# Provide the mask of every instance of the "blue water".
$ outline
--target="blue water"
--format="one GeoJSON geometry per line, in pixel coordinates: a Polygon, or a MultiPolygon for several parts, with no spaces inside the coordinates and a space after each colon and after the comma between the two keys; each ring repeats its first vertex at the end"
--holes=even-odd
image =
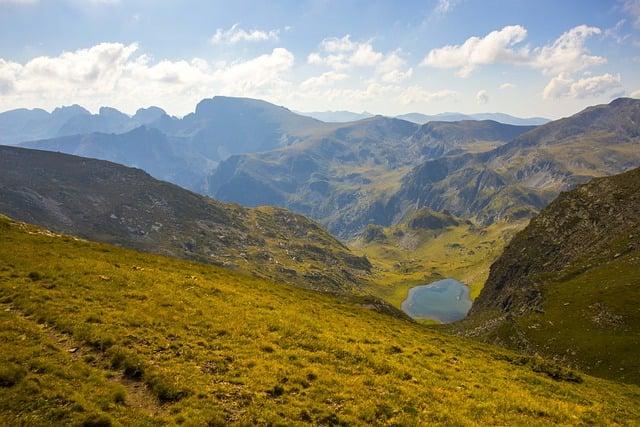
{"type": "Polygon", "coordinates": [[[402,310],[413,318],[420,319],[431,319],[436,320],[442,323],[450,323],[465,318],[473,302],[469,299],[469,288],[465,285],[453,279],[445,279],[425,285],[412,288],[401,306],[402,310]]]}

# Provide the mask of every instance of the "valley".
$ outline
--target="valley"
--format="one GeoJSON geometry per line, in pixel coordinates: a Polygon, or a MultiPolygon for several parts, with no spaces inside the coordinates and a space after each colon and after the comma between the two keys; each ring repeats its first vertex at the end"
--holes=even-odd
{"type": "Polygon", "coordinates": [[[6,424],[69,424],[88,423],[181,424],[275,423],[356,424],[394,423],[409,424],[439,423],[452,424],[483,423],[519,424],[634,423],[640,420],[637,403],[640,396],[638,387],[611,382],[570,371],[540,359],[523,357],[492,346],[448,336],[416,324],[365,309],[362,305],[320,293],[239,274],[224,269],[82,240],[4,218],[0,218],[0,316],[2,347],[0,354],[0,417],[6,424]]]}
{"type": "Polygon", "coordinates": [[[113,427],[600,426],[640,426],[640,0],[507,2],[498,0],[296,1],[0,0],[0,427],[113,427]]]}
{"type": "Polygon", "coordinates": [[[65,424],[320,424],[520,424],[632,424],[640,419],[637,363],[636,296],[639,169],[617,174],[640,164],[637,127],[640,101],[625,99],[587,109],[571,117],[534,127],[470,120],[420,124],[376,115],[356,122],[323,123],[262,101],[218,97],[200,102],[194,114],[181,119],[161,115],[149,124],[119,133],[88,133],[20,143],[20,147],[0,146],[0,215],[0,302],[4,349],[0,354],[0,419],[8,423],[65,424]],[[254,116],[252,127],[244,128],[240,117],[254,116]],[[28,417],[19,411],[35,395],[28,417]]]}

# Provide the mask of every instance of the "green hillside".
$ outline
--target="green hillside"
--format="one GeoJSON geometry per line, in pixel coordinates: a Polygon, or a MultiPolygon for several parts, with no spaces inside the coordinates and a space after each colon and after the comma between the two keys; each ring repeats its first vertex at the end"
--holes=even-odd
{"type": "Polygon", "coordinates": [[[349,243],[354,251],[366,256],[372,264],[371,291],[375,294],[399,308],[411,287],[427,284],[445,278],[456,278],[469,286],[472,300],[479,294],[489,274],[489,268],[515,233],[526,225],[526,221],[499,222],[483,228],[445,213],[421,209],[411,213],[397,225],[385,228],[371,224],[354,240],[349,243]]]}
{"type": "Polygon", "coordinates": [[[563,193],[512,240],[492,267],[487,281],[470,312],[470,318],[452,327],[460,333],[521,350],[531,354],[538,353],[596,375],[627,382],[640,383],[640,312],[638,305],[640,294],[640,168],[615,176],[595,179],[569,192],[563,193]]]}
{"type": "Polygon", "coordinates": [[[0,425],[77,425],[155,425],[165,423],[192,425],[253,424],[394,424],[398,425],[453,424],[634,424],[640,422],[640,388],[597,379],[560,368],[540,359],[524,358],[484,344],[443,335],[416,324],[380,314],[363,305],[284,284],[280,285],[215,267],[89,242],[0,218],[0,425]]]}

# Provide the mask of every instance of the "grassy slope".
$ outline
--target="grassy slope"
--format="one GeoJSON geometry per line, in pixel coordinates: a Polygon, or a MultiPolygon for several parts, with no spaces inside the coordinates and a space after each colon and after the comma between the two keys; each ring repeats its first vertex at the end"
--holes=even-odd
{"type": "Polygon", "coordinates": [[[451,325],[451,329],[464,335],[475,336],[510,347],[519,348],[531,353],[540,353],[568,365],[601,377],[636,383],[640,382],[640,361],[637,356],[640,345],[640,334],[635,325],[640,324],[640,310],[637,303],[637,290],[640,285],[640,251],[636,250],[593,267],[590,262],[574,264],[562,274],[546,278],[541,283],[544,303],[542,312],[531,312],[521,316],[510,317],[510,322],[504,322],[504,315],[496,311],[490,311],[470,318],[459,324],[451,325]]]}
{"type": "Polygon", "coordinates": [[[399,308],[410,288],[444,278],[454,278],[468,285],[471,290],[471,299],[477,297],[488,275],[490,266],[500,254],[503,248],[514,233],[524,227],[525,222],[499,222],[490,226],[478,229],[465,223],[455,226],[450,226],[438,233],[426,230],[410,230],[403,224],[385,229],[386,240],[364,243],[360,240],[352,242],[352,247],[367,257],[374,266],[371,287],[373,293],[399,308]],[[401,229],[405,235],[401,238],[395,238],[393,233],[401,229]]]}
{"type": "MultiPolygon", "coordinates": [[[[504,350],[436,333],[419,325],[386,316],[326,295],[286,285],[279,285],[213,267],[55,235],[35,227],[0,219],[0,414],[0,424],[69,424],[103,417],[125,424],[148,424],[162,422],[217,425],[231,422],[334,423],[475,424],[640,423],[640,388],[587,377],[581,383],[554,380],[558,369],[541,361],[521,359],[504,350]]],[[[558,376],[569,380],[575,377],[564,372],[558,376]]]]}

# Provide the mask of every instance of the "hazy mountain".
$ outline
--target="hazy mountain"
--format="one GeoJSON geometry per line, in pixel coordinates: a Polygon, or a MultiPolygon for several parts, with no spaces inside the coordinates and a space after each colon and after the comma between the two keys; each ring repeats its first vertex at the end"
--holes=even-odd
{"type": "Polygon", "coordinates": [[[640,168],[619,175],[595,179],[569,192],[563,193],[529,223],[524,230],[517,234],[492,267],[487,282],[473,305],[470,318],[461,329],[465,334],[535,353],[540,353],[579,367],[593,374],[636,383],[640,382],[640,312],[637,305],[640,296],[640,168]]]}
{"type": "Polygon", "coordinates": [[[590,107],[573,116],[543,125],[519,136],[509,143],[488,152],[440,158],[426,161],[405,176],[400,190],[386,208],[390,213],[423,207],[439,210],[447,209],[456,215],[466,218],[475,218],[486,223],[505,218],[520,218],[530,216],[548,204],[557,194],[593,177],[612,175],[640,165],[640,128],[640,100],[620,98],[606,105],[590,107]]]}
{"type": "Polygon", "coordinates": [[[117,134],[94,133],[68,136],[45,140],[22,143],[22,147],[59,152],[110,161],[142,169],[156,178],[172,182],[187,188],[195,190],[202,190],[204,184],[203,179],[213,168],[215,164],[193,151],[187,142],[178,138],[167,136],[158,130],[142,126],[126,133],[117,134]]]}
{"type": "Polygon", "coordinates": [[[255,274],[330,292],[356,293],[371,267],[367,259],[355,255],[315,223],[302,216],[277,208],[246,209],[237,205],[228,205],[188,191],[177,186],[154,179],[143,171],[108,162],[37,150],[0,146],[0,212],[16,219],[44,226],[51,230],[75,235],[94,240],[117,244],[137,249],[233,267],[255,274]]]}
{"type": "Polygon", "coordinates": [[[263,101],[241,98],[214,97],[200,102],[193,113],[181,119],[169,116],[160,108],[139,109],[132,118],[112,108],[101,108],[98,114],[72,115],[56,133],[72,135],[23,143],[22,146],[107,160],[141,168],[157,178],[169,181],[199,192],[206,192],[206,177],[219,161],[233,154],[269,150],[298,141],[329,125],[316,120],[298,115],[286,109],[263,101]]]}
{"type": "Polygon", "coordinates": [[[294,113],[287,109],[264,101],[253,99],[216,96],[202,101],[196,106],[195,112],[187,115],[181,119],[163,117],[151,125],[169,135],[187,138],[195,151],[214,161],[224,160],[233,154],[270,150],[296,142],[322,128],[329,125],[317,120],[294,113]]]}
{"type": "Polygon", "coordinates": [[[87,117],[91,115],[89,111],[77,105],[57,108],[50,113],[41,109],[18,109],[0,113],[0,144],[7,145],[12,145],[20,142],[54,137],[58,135],[62,127],[71,119],[78,116],[87,117]]]}
{"type": "Polygon", "coordinates": [[[502,123],[507,124],[525,126],[530,125],[535,126],[544,124],[549,122],[549,119],[539,117],[521,118],[502,113],[481,113],[473,114],[451,113],[447,112],[434,115],[427,115],[419,113],[409,113],[397,116],[395,117],[402,119],[414,122],[414,123],[423,124],[434,121],[452,121],[475,120],[491,120],[502,123]]]}
{"type": "MultiPolygon", "coordinates": [[[[535,126],[544,124],[549,122],[549,119],[538,117],[522,118],[503,113],[487,113],[465,114],[453,112],[446,112],[433,115],[428,115],[415,112],[394,116],[397,118],[419,124],[424,124],[430,122],[447,122],[471,120],[490,120],[505,124],[524,126],[535,126]]],[[[369,112],[358,113],[347,111],[325,111],[323,112],[300,112],[301,115],[312,117],[325,122],[344,122],[357,121],[375,116],[369,112]]]]}
{"type": "Polygon", "coordinates": [[[298,114],[305,116],[311,117],[324,122],[332,122],[336,123],[356,121],[372,117],[375,115],[367,112],[358,113],[347,111],[324,111],[322,112],[299,112],[298,114]]]}
{"type": "Polygon", "coordinates": [[[384,221],[388,214],[383,205],[400,187],[402,177],[414,166],[427,159],[440,156],[449,152],[483,151],[504,143],[532,128],[511,126],[493,122],[431,123],[422,127],[407,121],[380,116],[368,119],[336,125],[305,139],[300,143],[268,152],[234,156],[221,163],[209,180],[209,193],[220,200],[233,201],[250,206],[268,204],[286,207],[319,220],[333,232],[346,237],[357,232],[369,222],[384,221]]]}

